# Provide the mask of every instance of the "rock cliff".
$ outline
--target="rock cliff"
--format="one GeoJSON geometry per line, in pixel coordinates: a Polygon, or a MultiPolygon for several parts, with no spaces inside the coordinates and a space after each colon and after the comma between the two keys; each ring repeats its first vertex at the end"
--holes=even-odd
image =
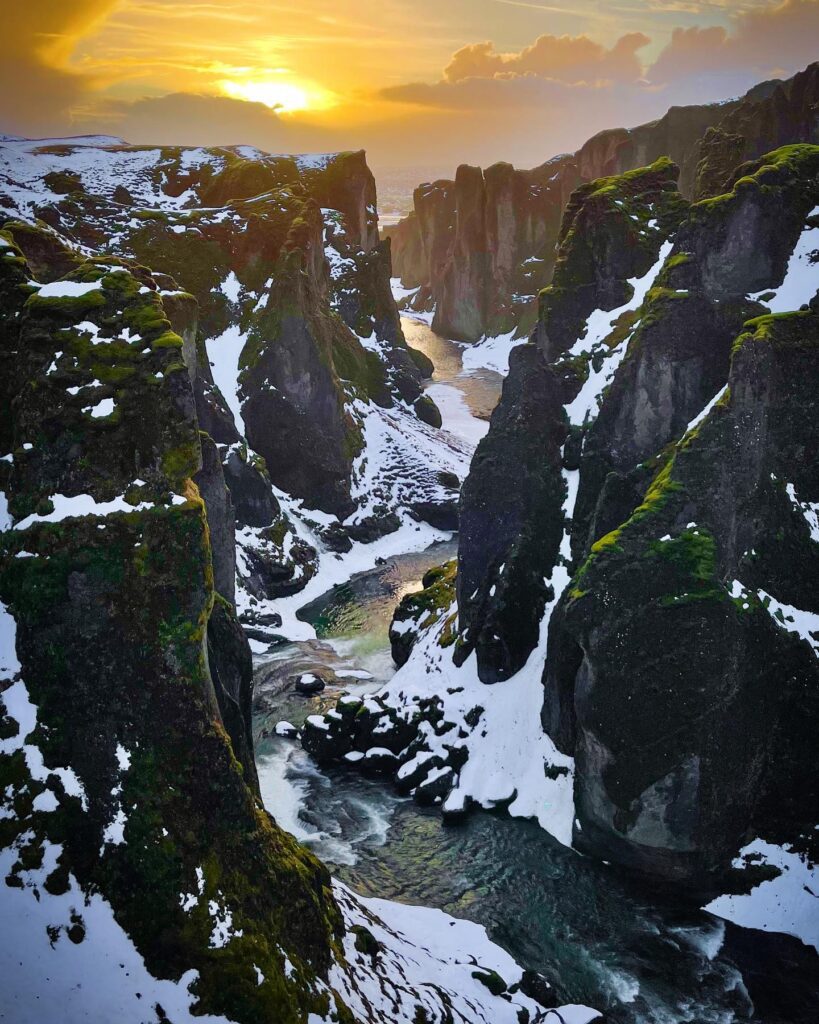
{"type": "MultiPolygon", "coordinates": [[[[225,394],[212,341],[229,344],[237,285],[217,289],[207,274],[236,250],[203,243],[206,224],[183,226],[180,256],[160,231],[136,258],[90,250],[95,224],[121,216],[102,197],[118,147],[83,157],[86,173],[50,182],[77,194],[91,167],[96,191],[77,201],[76,221],[11,220],[0,231],[0,355],[4,366],[0,428],[0,901],[2,912],[0,1016],[12,1020],[198,1021],[399,1024],[448,1016],[509,1024],[540,1016],[544,1009],[520,988],[524,972],[478,928],[433,911],[359,899],[268,815],[259,796],[250,719],[252,656],[235,608],[241,588],[281,591],[295,582],[274,556],[287,542],[290,561],[308,573],[310,552],[298,553],[268,468],[242,436],[260,428],[244,412],[258,391],[288,388],[288,409],[267,408],[284,431],[301,387],[325,389],[328,409],[350,430],[332,388],[356,387],[357,409],[376,399],[399,408],[407,423],[418,422],[405,394],[418,379],[412,364],[386,350],[406,353],[392,308],[363,288],[355,298],[356,323],[371,317],[379,349],[365,350],[334,309],[319,205],[300,198],[301,219],[278,221],[266,198],[244,224],[261,248],[256,272],[268,283],[244,310],[248,338],[231,350],[239,389],[225,394]],[[172,258],[177,272],[206,273],[197,299],[168,275],[172,258]],[[340,365],[363,373],[360,385],[338,375],[340,365]],[[160,269],[147,268],[155,245],[160,269]]],[[[344,175],[319,195],[351,219],[368,263],[362,279],[387,281],[385,257],[353,174],[349,190],[344,175]]],[[[212,201],[271,185],[262,160],[242,161],[231,184],[204,176],[202,195],[212,201]]],[[[128,206],[125,234],[144,230],[119,179],[112,202],[128,206]]],[[[304,483],[338,501],[337,473],[304,483]]],[[[596,1014],[571,1008],[571,1021],[586,1024],[596,1014]]],[[[301,458],[322,467],[325,454],[305,450],[301,458]]],[[[49,154],[69,162],[79,146],[49,154]]],[[[21,199],[20,177],[6,184],[21,199]]]]}
{"type": "Polygon", "coordinates": [[[309,724],[303,741],[318,757],[366,765],[366,751],[375,744],[389,752],[376,767],[421,799],[440,803],[445,814],[462,814],[471,801],[529,816],[580,850],[662,879],[703,898],[725,886],[746,889],[768,875],[734,871],[733,860],[754,836],[814,859],[819,783],[809,738],[817,724],[816,600],[818,479],[813,461],[819,303],[819,146],[789,145],[736,168],[723,194],[691,204],[676,189],[678,170],[668,159],[579,187],[566,207],[552,286],[542,291],[539,322],[530,342],[512,351],[509,377],[463,488],[457,575],[425,580],[426,590],[403,601],[393,625],[402,668],[384,692],[368,697],[350,729],[344,712],[321,733],[309,724]],[[543,731],[531,729],[531,715],[540,716],[543,731]]]}
{"type": "Polygon", "coordinates": [[[722,193],[735,166],[787,143],[818,142],[819,130],[816,108],[819,97],[819,65],[815,64],[786,82],[766,82],[754,87],[740,100],[717,104],[671,107],[661,119],[635,127],[604,130],[586,142],[576,153],[560,156],[531,171],[519,171],[501,163],[484,171],[464,165],[458,169],[454,181],[440,181],[415,189],[413,212],[399,224],[383,232],[392,239],[394,272],[405,288],[414,291],[405,301],[416,311],[434,311],[433,329],[446,336],[469,342],[514,331],[517,337],[527,336],[537,321],[537,291],[551,281],[562,214],[577,184],[648,165],[665,156],[680,168],[679,189],[685,198],[703,198],[722,193]]]}
{"type": "Polygon", "coordinates": [[[314,574],[321,547],[344,547],[395,529],[399,522],[438,516],[452,501],[438,481],[439,471],[464,473],[464,458],[435,437],[441,414],[420,386],[433,370],[427,358],[407,347],[391,292],[389,243],[378,241],[375,183],[362,152],[313,157],[279,157],[248,148],[202,149],[133,147],[104,140],[7,141],[0,150],[3,175],[0,198],[12,236],[35,270],[51,276],[69,272],[81,250],[149,266],[169,323],[182,340],[199,426],[215,443],[238,526],[239,605],[244,619],[272,616],[257,605],[302,588],[314,574]],[[381,465],[367,444],[387,433],[403,446],[400,461],[410,481],[398,492],[390,483],[391,465],[381,465]],[[302,514],[306,526],[295,524],[293,514],[302,514]]]}
{"type": "MultiPolygon", "coordinates": [[[[30,915],[39,900],[43,945],[104,947],[124,929],[153,977],[177,980],[189,970],[190,991],[169,982],[167,995],[216,1015],[235,1011],[298,1020],[321,1003],[310,992],[310,980],[326,974],[341,924],[326,871],[268,818],[258,803],[249,722],[250,655],[231,602],[214,588],[217,575],[228,592],[233,581],[218,570],[233,544],[232,528],[218,529],[227,499],[219,461],[199,443],[193,393],[179,338],[172,330],[149,272],[102,259],[80,261],[68,277],[38,287],[10,234],[4,234],[1,272],[19,307],[4,341],[3,362],[13,370],[10,405],[4,407],[4,433],[10,440],[3,481],[8,508],[0,560],[0,597],[3,603],[3,887],[19,892],[20,912],[30,915]],[[302,975],[297,985],[288,981],[288,957],[302,975]]],[[[126,980],[120,1000],[130,1016],[139,1003],[126,980]]]]}

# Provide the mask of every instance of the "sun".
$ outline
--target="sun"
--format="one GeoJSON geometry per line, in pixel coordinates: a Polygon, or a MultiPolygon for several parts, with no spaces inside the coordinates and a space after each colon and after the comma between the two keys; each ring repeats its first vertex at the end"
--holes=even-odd
{"type": "Polygon", "coordinates": [[[323,107],[327,105],[327,99],[323,92],[314,87],[268,78],[255,77],[242,80],[222,80],[219,84],[223,92],[231,98],[260,103],[281,113],[290,113],[323,107]]]}

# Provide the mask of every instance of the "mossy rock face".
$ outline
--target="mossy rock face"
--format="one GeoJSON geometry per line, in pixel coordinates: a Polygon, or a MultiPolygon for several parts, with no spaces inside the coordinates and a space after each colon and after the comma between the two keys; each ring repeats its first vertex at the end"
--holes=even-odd
{"type": "MultiPolygon", "coordinates": [[[[47,843],[59,845],[59,862],[39,899],[75,884],[86,894],[102,895],[156,977],[176,979],[197,969],[196,1010],[240,1021],[277,1020],[296,1023],[327,1007],[312,985],[328,969],[342,925],[326,871],[314,857],[274,825],[258,803],[250,726],[251,655],[233,609],[214,589],[215,503],[204,503],[191,478],[202,463],[191,382],[157,292],[120,265],[86,260],[57,291],[75,295],[38,295],[29,286],[26,265],[14,247],[1,264],[3,300],[17,301],[20,314],[2,337],[12,366],[11,469],[3,483],[17,527],[0,535],[0,598],[16,621],[16,648],[27,693],[37,709],[37,728],[26,741],[40,749],[47,771],[70,765],[83,796],[70,795],[59,771],[46,778],[57,808],[47,814],[34,808],[33,797],[43,790],[19,754],[0,755],[0,791],[15,813],[3,816],[0,844],[4,849],[25,833],[25,849],[12,867],[12,885],[28,889],[47,843]],[[78,515],[43,521],[52,504],[88,493],[78,515]],[[84,390],[114,398],[114,411],[98,418],[85,412],[84,390]],[[228,921],[223,939],[213,940],[217,917],[228,921]],[[124,497],[113,512],[94,504],[124,497]],[[111,825],[122,824],[121,842],[111,825]]],[[[84,942],[90,926],[80,915],[65,922],[66,941],[84,942]]],[[[16,735],[12,717],[2,718],[3,735],[16,735]]],[[[209,446],[208,469],[220,468],[215,450],[209,446]]]]}
{"type": "Polygon", "coordinates": [[[535,338],[551,361],[568,350],[581,335],[588,315],[595,309],[614,309],[626,303],[633,294],[627,279],[644,276],[656,261],[662,244],[676,229],[685,216],[688,205],[676,188],[678,169],[668,158],[661,158],[649,167],[595,180],[583,185],[574,192],[566,208],[558,242],[558,253],[552,282],[540,295],[540,316],[535,338]]]}
{"type": "Polygon", "coordinates": [[[408,660],[412,649],[420,634],[429,629],[444,617],[452,614],[456,595],[455,590],[457,563],[454,559],[449,562],[429,570],[423,575],[421,591],[406,595],[397,606],[392,619],[389,634],[393,659],[400,668],[408,660]]]}
{"type": "Polygon", "coordinates": [[[814,63],[786,83],[776,83],[774,89],[754,89],[739,103],[731,105],[719,122],[705,133],[699,144],[695,191],[695,199],[714,197],[726,193],[735,170],[742,162],[752,160],[787,143],[819,143],[819,131],[816,126],[815,111],[819,96],[819,64],[814,63]]]}
{"type": "MultiPolygon", "coordinates": [[[[357,365],[366,374],[370,366],[360,345],[334,313],[322,310],[314,277],[304,271],[305,252],[296,248],[281,258],[266,307],[255,316],[242,357],[241,386],[244,395],[243,416],[249,444],[265,458],[274,482],[285,490],[343,518],[353,509],[349,493],[353,459],[361,449],[361,440],[345,406],[346,395],[335,367],[334,355],[346,352],[345,365],[357,365]]],[[[321,239],[321,220],[314,221],[314,234],[321,239]]]]}
{"type": "Polygon", "coordinates": [[[572,697],[551,702],[547,728],[574,749],[577,760],[578,843],[584,849],[704,891],[714,885],[749,832],[797,843],[816,811],[819,779],[809,747],[819,719],[819,672],[811,646],[788,629],[787,612],[774,615],[777,602],[815,614],[819,554],[801,509],[787,493],[789,485],[801,504],[817,500],[819,481],[814,464],[802,456],[817,443],[816,380],[819,369],[819,317],[809,312],[754,320],[735,346],[728,391],[702,424],[673,446],[640,506],[617,530],[597,540],[553,616],[547,686],[572,697]]]}
{"type": "Polygon", "coordinates": [[[695,204],[676,234],[674,248],[643,303],[625,358],[606,392],[596,421],[585,432],[580,486],[573,526],[572,551],[580,561],[594,542],[633,508],[633,491],[627,484],[636,467],[683,433],[687,425],[726,381],[731,347],[745,320],[762,312],[765,308],[745,296],[782,282],[791,252],[804,226],[805,216],[819,201],[819,147],[794,146],[761,158],[756,164],[738,171],[734,190],[716,200],[695,204]],[[622,486],[606,485],[613,473],[622,486]]]}
{"type": "Polygon", "coordinates": [[[310,855],[272,825],[245,784],[226,732],[220,724],[203,643],[212,597],[205,522],[201,507],[107,517],[102,532],[95,518],[38,526],[18,535],[6,535],[0,571],[0,593],[17,620],[17,649],[29,694],[37,707],[42,739],[38,741],[47,765],[71,765],[86,790],[87,814],[73,798],[61,797],[59,811],[35,824],[37,843],[49,840],[63,843],[61,862],[84,888],[102,892],[156,976],[177,978],[192,966],[202,973],[197,989],[201,1010],[249,1021],[271,1014],[282,1020],[301,1020],[311,1001],[303,982],[326,965],[336,919],[328,893],[329,877],[310,855]],[[212,948],[208,899],[230,910],[237,936],[220,949],[212,948]],[[116,815],[120,801],[126,817],[123,844],[105,845],[103,829],[116,815]],[[180,905],[180,893],[199,893],[195,869],[202,868],[205,882],[194,907],[186,912],[180,905]],[[281,948],[299,965],[300,982],[287,982],[281,948]],[[128,771],[118,770],[117,743],[131,756],[128,771]],[[267,984],[257,987],[254,963],[263,971],[267,984]],[[14,546],[23,546],[33,557],[14,558],[14,546]]]}
{"type": "Polygon", "coordinates": [[[819,146],[789,144],[737,168],[728,183],[728,190],[719,196],[699,202],[692,207],[689,221],[678,239],[680,249],[691,253],[699,269],[702,288],[710,297],[721,298],[725,293],[735,295],[760,291],[783,278],[789,257],[802,230],[806,216],[819,202],[819,146]]]}
{"type": "Polygon", "coordinates": [[[412,406],[420,396],[421,371],[407,350],[391,291],[389,245],[378,240],[375,183],[362,151],[317,158],[277,157],[244,147],[215,149],[107,147],[94,151],[101,171],[110,163],[111,174],[88,174],[72,146],[48,148],[49,159],[66,159],[57,177],[67,187],[40,212],[50,226],[52,243],[62,233],[92,249],[149,267],[167,303],[166,317],[183,340],[182,358],[191,374],[200,426],[219,444],[236,444],[245,433],[243,422],[235,422],[233,395],[221,395],[213,380],[208,355],[219,360],[218,345],[229,346],[236,329],[248,340],[247,370],[264,349],[266,378],[244,377],[257,438],[260,415],[270,426],[261,439],[274,483],[299,495],[315,506],[346,514],[352,507],[349,495],[352,460],[361,452],[362,436],[349,407],[353,396],[388,407],[398,400],[412,406]],[[307,387],[318,414],[314,430],[301,411],[308,402],[294,373],[294,362],[310,369],[307,387]],[[329,274],[324,245],[336,252],[329,274]],[[190,318],[191,301],[198,302],[196,323],[190,318]],[[260,393],[278,387],[279,399],[260,393]]]}
{"type": "Polygon", "coordinates": [[[17,447],[32,445],[13,460],[11,512],[21,519],[54,494],[89,494],[99,501],[111,501],[131,488],[132,504],[142,500],[160,501],[184,491],[184,482],[198,470],[201,458],[188,376],[181,360],[181,339],[171,331],[158,296],[143,287],[127,270],[90,262],[67,278],[64,291],[85,284],[91,288],[83,294],[54,297],[32,293],[22,308],[19,325],[21,348],[17,368],[22,381],[13,403],[17,447]]]}
{"type": "Polygon", "coordinates": [[[438,428],[442,427],[442,416],[438,407],[432,398],[425,394],[420,396],[415,402],[413,406],[419,418],[424,422],[433,427],[438,428]]]}

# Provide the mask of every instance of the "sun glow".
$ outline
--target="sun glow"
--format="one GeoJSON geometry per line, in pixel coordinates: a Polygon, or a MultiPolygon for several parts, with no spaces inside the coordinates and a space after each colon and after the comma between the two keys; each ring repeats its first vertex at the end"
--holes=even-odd
{"type": "Polygon", "coordinates": [[[219,85],[223,92],[231,98],[260,103],[281,113],[290,113],[299,111],[321,109],[331,105],[331,98],[329,93],[314,86],[278,80],[270,78],[249,78],[242,80],[230,79],[221,81],[219,85]]]}

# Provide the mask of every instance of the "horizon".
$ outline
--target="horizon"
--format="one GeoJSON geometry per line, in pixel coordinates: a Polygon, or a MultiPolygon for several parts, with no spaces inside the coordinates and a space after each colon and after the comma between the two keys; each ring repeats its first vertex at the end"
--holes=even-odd
{"type": "Polygon", "coordinates": [[[174,2],[163,0],[38,0],[8,14],[12,55],[3,63],[0,131],[30,138],[112,134],[133,145],[254,146],[268,152],[329,152],[364,149],[380,182],[402,172],[432,170],[449,177],[461,162],[486,166],[501,160],[531,168],[562,152],[571,152],[602,129],[635,126],[661,117],[670,106],[720,102],[740,96],[759,81],[789,77],[815,59],[819,24],[819,0],[750,0],[745,3],[653,0],[601,5],[579,0],[570,6],[529,0],[454,0],[444,5],[427,0],[355,0],[341,15],[325,0],[296,5],[233,0],[174,2]]]}

